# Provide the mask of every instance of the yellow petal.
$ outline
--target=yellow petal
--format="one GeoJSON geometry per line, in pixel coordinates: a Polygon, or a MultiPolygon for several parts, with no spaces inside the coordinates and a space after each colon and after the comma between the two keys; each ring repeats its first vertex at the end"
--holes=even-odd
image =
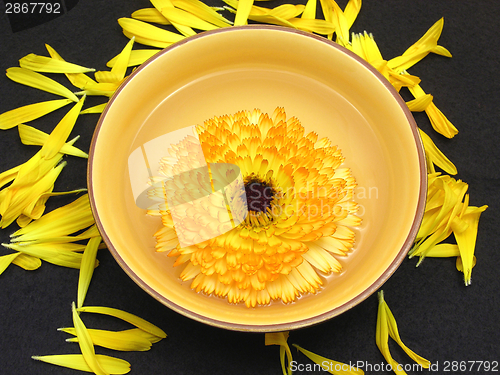
{"type": "Polygon", "coordinates": [[[176,7],[184,10],[195,15],[204,20],[219,27],[225,27],[229,26],[233,24],[233,22],[225,18],[218,13],[212,8],[204,3],[198,0],[172,0],[172,4],[176,7]]]}
{"type": "Polygon", "coordinates": [[[57,95],[65,97],[75,102],[78,102],[78,98],[72,92],[62,85],[55,81],[47,77],[40,74],[27,69],[22,68],[18,67],[7,68],[7,77],[16,82],[25,85],[44,91],[57,95]]]}
{"type": "Polygon", "coordinates": [[[458,246],[463,267],[465,285],[471,285],[471,273],[473,265],[473,261],[479,220],[481,213],[489,206],[481,206],[479,209],[467,214],[467,212],[462,218],[468,225],[467,229],[460,233],[454,233],[458,246]]]}
{"type": "Polygon", "coordinates": [[[427,257],[459,257],[460,253],[458,247],[459,246],[455,244],[443,243],[435,246],[429,250],[426,254],[427,257]]]}
{"type": "Polygon", "coordinates": [[[242,26],[247,24],[248,17],[252,8],[253,2],[253,0],[239,0],[238,3],[236,10],[236,14],[234,24],[234,26],[242,26]]]}
{"type": "Polygon", "coordinates": [[[70,99],[59,99],[32,104],[21,107],[5,112],[0,115],[0,129],[4,130],[7,129],[12,128],[22,123],[28,122],[41,117],[62,107],[72,102],[70,99]]]}
{"type": "Polygon", "coordinates": [[[288,20],[289,23],[298,29],[302,30],[316,33],[322,35],[327,35],[333,33],[335,30],[335,26],[331,23],[327,21],[319,19],[292,18],[288,20]]]}
{"type": "Polygon", "coordinates": [[[49,57],[36,55],[32,53],[24,57],[19,60],[20,67],[28,69],[34,71],[38,72],[55,73],[80,73],[93,72],[96,70],[91,68],[87,68],[74,64],[59,60],[49,57]]]}
{"type": "Polygon", "coordinates": [[[6,210],[2,212],[1,227],[4,228],[11,224],[19,215],[23,214],[32,218],[32,211],[40,198],[46,193],[52,191],[55,181],[66,164],[66,162],[64,162],[52,169],[32,185],[30,186],[24,186],[13,191],[9,204],[6,210]]]}
{"type": "Polygon", "coordinates": [[[434,24],[418,41],[407,49],[402,55],[392,59],[388,62],[388,66],[398,72],[401,72],[411,67],[430,53],[436,51],[445,56],[451,57],[451,54],[443,47],[437,48],[437,43],[442,31],[444,23],[444,19],[442,18],[434,24]]]}
{"type": "Polygon", "coordinates": [[[419,129],[419,133],[420,133],[426,154],[428,155],[431,162],[442,169],[444,171],[452,175],[457,174],[457,170],[455,166],[437,147],[432,140],[426,133],[419,129]]]}
{"type": "Polygon", "coordinates": [[[20,169],[21,169],[21,165],[20,165],[3,172],[0,175],[0,188],[16,178],[20,169]]]}
{"type": "Polygon", "coordinates": [[[196,29],[203,30],[213,30],[219,28],[212,24],[207,22],[196,16],[181,9],[176,8],[172,7],[166,7],[161,9],[161,13],[172,23],[177,23],[189,27],[196,29]]]}
{"type": "Polygon", "coordinates": [[[124,29],[123,30],[123,34],[130,39],[135,37],[135,42],[141,44],[154,47],[160,48],[162,49],[167,47],[173,44],[172,42],[165,42],[152,39],[149,39],[145,37],[137,35],[136,33],[132,33],[124,29]]]}
{"type": "MultiPolygon", "coordinates": [[[[87,329],[94,345],[121,351],[148,351],[153,343],[141,335],[141,330],[109,331],[105,330],[87,329]]],[[[74,335],[76,335],[76,330],[73,328],[63,328],[58,330],[74,335]]],[[[78,338],[76,336],[75,338],[67,339],[68,342],[78,342],[78,338]]]]}
{"type": "Polygon", "coordinates": [[[80,317],[78,313],[74,302],[72,304],[72,312],[73,322],[78,340],[79,345],[85,361],[92,370],[96,375],[106,375],[107,373],[101,366],[96,357],[94,347],[89,333],[88,332],[86,327],[80,317]]]}
{"type": "MultiPolygon", "coordinates": [[[[128,64],[129,67],[133,66],[137,66],[140,65],[156,54],[162,50],[156,49],[141,49],[139,50],[133,50],[131,51],[129,59],[128,64]]],[[[117,60],[118,56],[115,56],[114,58],[109,61],[105,64],[109,67],[113,67],[117,60]]]]}
{"type": "Polygon", "coordinates": [[[95,75],[97,82],[107,82],[112,83],[121,81],[125,76],[131,51],[134,43],[135,38],[132,38],[126,45],[118,56],[116,61],[113,67],[110,72],[96,72],[95,75]]]}
{"type": "Polygon", "coordinates": [[[316,12],[317,4],[317,0],[308,0],[306,4],[306,6],[303,13],[302,14],[301,18],[304,19],[316,19],[316,12]]]}
{"type": "Polygon", "coordinates": [[[407,354],[413,360],[424,368],[429,368],[431,362],[415,353],[404,344],[401,339],[399,334],[396,321],[394,317],[387,304],[384,302],[386,310],[388,322],[389,334],[407,354]]]}
{"type": "Polygon", "coordinates": [[[443,135],[448,138],[453,138],[458,132],[457,128],[451,123],[448,119],[436,106],[433,102],[429,104],[426,110],[426,114],[427,114],[431,122],[432,127],[439,133],[443,135]]]}
{"type": "Polygon", "coordinates": [[[305,349],[295,344],[292,345],[298,349],[298,350],[310,359],[315,363],[320,365],[323,369],[325,371],[335,375],[363,375],[364,371],[355,367],[350,364],[341,363],[316,354],[305,349]]]}
{"type": "Polygon", "coordinates": [[[0,257],[0,276],[5,270],[20,254],[19,252],[18,252],[10,254],[7,255],[1,256],[0,257]]]}
{"type": "MultiPolygon", "coordinates": [[[[63,355],[33,356],[32,359],[41,361],[55,365],[69,368],[81,371],[94,372],[87,363],[83,355],[79,354],[65,354],[63,355]]],[[[96,359],[100,366],[106,373],[119,375],[126,374],[130,371],[130,363],[124,360],[113,357],[102,355],[95,355],[96,359]]]]}
{"type": "MultiPolygon", "coordinates": [[[[83,73],[66,73],[65,75],[72,84],[72,85],[76,87],[81,88],[90,83],[95,83],[95,81],[83,73]]],[[[49,53],[49,54],[53,59],[61,61],[65,61],[50,45],[46,44],[46,48],[49,53]]]]}
{"type": "Polygon", "coordinates": [[[23,253],[20,253],[18,257],[14,259],[12,263],[26,270],[34,270],[38,269],[41,265],[41,261],[40,258],[31,256],[23,253]]]}
{"type": "Polygon", "coordinates": [[[103,103],[98,105],[97,105],[86,109],[81,111],[80,114],[91,114],[102,113],[106,107],[108,103],[103,103]]]}
{"type": "Polygon", "coordinates": [[[75,93],[75,94],[79,95],[100,96],[104,96],[111,97],[121,84],[124,80],[112,82],[102,82],[90,83],[84,86],[82,91],[75,93]]]}
{"type": "MultiPolygon", "coordinates": [[[[456,267],[458,271],[463,272],[464,272],[464,270],[462,260],[460,256],[458,256],[456,260],[456,267]]],[[[473,257],[472,268],[474,268],[476,264],[476,258],[475,256],[473,257]]],[[[13,263],[15,262],[14,260],[13,263]]]]}
{"type": "Polygon", "coordinates": [[[415,98],[416,99],[406,102],[406,103],[411,112],[420,112],[426,110],[431,103],[432,103],[433,97],[432,95],[428,94],[415,98]]]}
{"type": "Polygon", "coordinates": [[[362,2],[361,0],[349,0],[349,1],[344,10],[344,14],[347,21],[348,28],[351,28],[360,11],[362,2]]]}
{"type": "Polygon", "coordinates": [[[45,238],[51,238],[68,235],[76,232],[95,224],[90,205],[88,195],[85,194],[71,203],[62,207],[56,209],[44,215],[39,219],[20,229],[11,235],[13,242],[28,241],[35,241],[45,238]]]}
{"type": "Polygon", "coordinates": [[[158,337],[162,338],[166,338],[166,333],[162,330],[156,326],[139,317],[124,311],[118,309],[106,307],[98,306],[85,306],[78,309],[79,312],[99,313],[100,314],[109,315],[123,320],[141,329],[158,337]]]}
{"type": "Polygon", "coordinates": [[[140,9],[136,11],[131,14],[131,17],[138,20],[151,23],[155,23],[164,25],[168,25],[171,23],[155,8],[143,8],[145,9],[140,9]]]}
{"type": "MultiPolygon", "coordinates": [[[[177,42],[185,38],[184,36],[162,29],[152,25],[147,24],[147,23],[129,18],[121,18],[117,20],[119,24],[123,29],[123,30],[134,36],[170,44],[177,42]]],[[[137,38],[136,41],[140,41],[137,38]]]]}
{"type": "Polygon", "coordinates": [[[95,266],[96,258],[98,247],[101,241],[101,237],[94,237],[89,240],[82,257],[78,284],[78,288],[77,307],[82,307],[88,290],[95,266]]]}
{"type": "Polygon", "coordinates": [[[64,117],[58,124],[48,137],[46,141],[41,150],[41,156],[46,159],[50,159],[56,155],[64,144],[65,143],[75,124],[84,102],[85,98],[84,96],[64,117]]]}
{"type": "MultiPolygon", "coordinates": [[[[180,23],[174,19],[170,19],[167,14],[167,10],[174,9],[174,6],[170,0],[151,0],[151,2],[156,9],[163,15],[163,17],[167,18],[170,23],[184,36],[191,36],[196,35],[196,32],[189,26],[184,23],[180,23]]],[[[189,15],[192,16],[192,14],[189,15]]]]}
{"type": "Polygon", "coordinates": [[[340,44],[346,46],[349,42],[349,26],[346,18],[343,12],[336,2],[335,0],[330,0],[331,4],[333,8],[333,16],[331,22],[334,24],[336,31],[335,30],[337,37],[336,42],[340,44]]]}
{"type": "Polygon", "coordinates": [[[82,254],[74,252],[43,246],[43,247],[36,244],[21,244],[11,243],[9,244],[2,244],[3,246],[23,253],[35,257],[39,258],[45,261],[59,266],[78,269],[80,268],[82,259],[82,254]]]}
{"type": "Polygon", "coordinates": [[[261,23],[266,23],[271,24],[288,27],[295,28],[295,26],[287,20],[279,18],[278,17],[267,14],[263,15],[256,15],[250,14],[248,18],[248,19],[261,23]]]}
{"type": "Polygon", "coordinates": [[[265,346],[272,345],[280,345],[280,359],[282,367],[283,375],[292,375],[291,364],[293,360],[291,352],[289,347],[287,341],[289,334],[289,332],[278,332],[274,333],[265,333],[265,346]],[[285,363],[285,353],[288,360],[285,363]]]}
{"type": "Polygon", "coordinates": [[[394,372],[399,375],[407,375],[401,368],[399,364],[392,357],[389,350],[388,342],[389,334],[389,330],[387,316],[387,311],[385,302],[383,296],[383,291],[378,292],[379,301],[378,312],[377,316],[376,335],[376,342],[377,346],[389,365],[391,365],[394,372]]]}
{"type": "MultiPolygon", "coordinates": [[[[19,125],[18,129],[21,140],[22,143],[26,145],[35,145],[42,146],[46,142],[49,135],[37,129],[30,126],[24,125],[19,125]]],[[[60,150],[61,154],[62,153],[84,158],[88,158],[88,154],[73,146],[68,143],[64,143],[60,150]]]]}

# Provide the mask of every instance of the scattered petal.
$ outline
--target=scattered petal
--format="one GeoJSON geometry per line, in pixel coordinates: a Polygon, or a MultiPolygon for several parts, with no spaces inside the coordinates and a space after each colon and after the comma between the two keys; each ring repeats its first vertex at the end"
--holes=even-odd
{"type": "MultiPolygon", "coordinates": [[[[55,365],[69,368],[81,371],[94,372],[87,363],[83,355],[79,354],[65,354],[63,355],[33,356],[32,359],[41,361],[55,365]]],[[[96,359],[102,369],[103,369],[105,373],[120,375],[130,373],[130,363],[124,360],[104,355],[95,355],[96,359]]]]}
{"type": "Polygon", "coordinates": [[[235,17],[234,26],[242,26],[247,24],[248,17],[252,8],[253,4],[253,0],[239,0],[236,9],[236,15],[235,17]]]}
{"type": "Polygon", "coordinates": [[[62,85],[55,81],[43,75],[24,68],[17,67],[7,68],[7,77],[16,82],[25,85],[44,91],[57,95],[65,97],[75,102],[78,102],[78,98],[72,92],[62,85]]]}
{"type": "Polygon", "coordinates": [[[41,265],[41,261],[40,258],[28,255],[29,254],[20,253],[18,257],[17,257],[11,262],[14,264],[26,270],[30,270],[30,271],[38,269],[41,265]]]}
{"type": "Polygon", "coordinates": [[[389,308],[384,299],[383,291],[378,292],[379,303],[377,319],[376,336],[376,344],[389,365],[391,365],[394,372],[401,375],[406,373],[401,365],[393,359],[390,353],[388,343],[389,335],[395,340],[410,357],[424,368],[428,368],[430,366],[430,362],[416,354],[404,345],[399,336],[397,328],[396,322],[389,308]]]}
{"type": "MultiPolygon", "coordinates": [[[[132,50],[128,62],[129,67],[133,66],[137,66],[142,64],[150,58],[162,50],[156,49],[141,49],[139,50],[132,50]]],[[[119,55],[114,57],[114,58],[107,62],[107,66],[112,68],[116,62],[119,55]]]]}
{"type": "MultiPolygon", "coordinates": [[[[148,351],[151,347],[152,343],[149,339],[145,338],[141,332],[145,332],[138,329],[133,329],[121,331],[111,331],[105,330],[87,329],[94,345],[103,347],[114,350],[125,351],[148,351]]],[[[59,330],[76,336],[76,331],[74,328],[63,328],[59,330]]],[[[75,338],[67,339],[66,342],[78,342],[78,338],[76,337],[75,338]]]]}
{"type": "Polygon", "coordinates": [[[72,312],[73,322],[78,340],[79,345],[85,361],[92,370],[96,375],[106,375],[107,373],[101,366],[101,365],[97,359],[92,341],[87,329],[80,317],[78,313],[74,301],[72,304],[72,312]]]}
{"type": "Polygon", "coordinates": [[[444,171],[452,175],[457,174],[457,170],[455,166],[437,147],[432,140],[426,133],[419,129],[420,136],[421,136],[424,147],[429,164],[435,165],[439,167],[444,171]]]}
{"type": "Polygon", "coordinates": [[[21,254],[18,252],[16,253],[14,253],[6,255],[0,256],[0,275],[4,272],[9,265],[21,254]]]}
{"type": "MultiPolygon", "coordinates": [[[[37,129],[30,126],[24,125],[19,125],[18,129],[22,144],[31,145],[43,146],[48,139],[49,135],[37,129]]],[[[73,146],[69,143],[64,143],[59,152],[65,154],[84,158],[88,158],[88,154],[73,146]]]]}
{"type": "Polygon", "coordinates": [[[326,358],[309,351],[295,344],[292,345],[295,347],[315,363],[320,365],[323,369],[325,371],[335,375],[363,375],[364,371],[361,370],[352,365],[339,362],[326,358]]]}
{"type": "Polygon", "coordinates": [[[289,336],[289,332],[278,332],[274,333],[265,333],[265,346],[272,345],[280,345],[280,360],[282,368],[283,375],[291,375],[292,373],[291,364],[293,360],[291,351],[288,345],[287,340],[289,336]],[[285,354],[286,356],[286,362],[285,359],[285,354]]]}
{"type": "Polygon", "coordinates": [[[97,105],[86,109],[81,111],[80,114],[98,114],[103,112],[106,107],[108,103],[103,103],[98,105],[97,105]]]}
{"type": "Polygon", "coordinates": [[[60,60],[49,57],[41,56],[31,53],[24,57],[19,60],[20,67],[23,68],[38,72],[53,73],[80,73],[93,72],[96,70],[91,68],[87,68],[60,60]]]}
{"type": "Polygon", "coordinates": [[[79,312],[97,313],[100,314],[109,315],[123,320],[137,327],[158,337],[162,338],[166,338],[166,333],[162,330],[156,326],[137,316],[127,312],[118,309],[106,307],[98,306],[85,306],[78,309],[79,312]]]}
{"type": "Polygon", "coordinates": [[[64,117],[58,124],[48,137],[41,150],[41,157],[45,159],[50,159],[54,157],[58,153],[59,153],[62,147],[65,143],[75,124],[84,102],[85,98],[84,96],[64,117]]]}
{"type": "Polygon", "coordinates": [[[101,237],[94,237],[89,240],[84,252],[81,263],[78,286],[78,291],[77,306],[78,308],[82,307],[88,290],[95,266],[96,262],[96,257],[98,248],[101,241],[101,237]]]}
{"type": "Polygon", "coordinates": [[[32,121],[58,109],[72,102],[70,99],[59,99],[32,104],[21,107],[5,112],[0,115],[0,129],[4,130],[12,128],[26,122],[32,121]]]}

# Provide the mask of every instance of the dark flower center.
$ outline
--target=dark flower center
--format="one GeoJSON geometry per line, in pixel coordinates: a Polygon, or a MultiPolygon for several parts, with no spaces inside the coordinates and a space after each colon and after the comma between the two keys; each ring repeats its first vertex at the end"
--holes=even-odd
{"type": "Polygon", "coordinates": [[[245,190],[247,202],[248,210],[258,212],[267,212],[267,208],[270,207],[274,196],[274,192],[272,187],[266,183],[256,180],[251,180],[245,183],[245,190]]]}

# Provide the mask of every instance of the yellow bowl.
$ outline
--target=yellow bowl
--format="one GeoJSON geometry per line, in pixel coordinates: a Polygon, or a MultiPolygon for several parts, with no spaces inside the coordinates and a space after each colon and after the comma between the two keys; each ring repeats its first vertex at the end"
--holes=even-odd
{"type": "Polygon", "coordinates": [[[100,119],[90,150],[88,183],[92,207],[98,227],[113,256],[129,276],[148,293],[171,309],[198,321],[233,330],[267,332],[293,329],[308,326],[336,316],[364,300],[381,286],[397,268],[407,253],[416,235],[423,214],[426,192],[426,175],[423,149],[413,117],[397,92],[375,69],[352,53],[325,38],[302,32],[270,26],[228,28],[201,34],[169,47],[138,68],[114,95],[100,119]],[[154,251],[154,232],[161,227],[160,219],[146,215],[146,211],[136,206],[130,185],[127,162],[131,152],[149,140],[181,128],[202,123],[206,119],[247,109],[258,108],[271,114],[278,105],[284,107],[288,116],[296,116],[308,132],[314,130],[322,137],[329,137],[341,150],[358,183],[354,198],[359,204],[363,223],[356,231],[355,250],[341,261],[345,270],[342,274],[330,276],[320,293],[305,296],[290,304],[278,302],[253,308],[228,303],[225,299],[197,293],[178,277],[182,267],[173,267],[173,259],[154,251]]]}

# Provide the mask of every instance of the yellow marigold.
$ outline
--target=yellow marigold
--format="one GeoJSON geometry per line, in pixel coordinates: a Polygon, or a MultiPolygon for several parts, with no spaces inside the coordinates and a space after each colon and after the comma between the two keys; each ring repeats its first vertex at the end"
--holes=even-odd
{"type": "MultiPolygon", "coordinates": [[[[169,251],[168,256],[177,257],[175,265],[187,264],[180,277],[183,281],[192,280],[191,287],[197,291],[224,297],[231,303],[245,302],[248,307],[270,303],[271,300],[293,301],[304,293],[316,293],[323,284],[325,276],[333,272],[341,272],[342,266],[336,256],[344,256],[352,249],[355,237],[349,226],[358,226],[361,221],[355,214],[358,205],[352,200],[356,182],[348,168],[340,168],[344,160],[340,150],[326,138],[318,140],[316,132],[306,134],[297,117],[287,118],[283,108],[277,108],[271,116],[256,109],[212,118],[204,122],[197,130],[206,163],[231,163],[240,168],[245,188],[248,215],[234,228],[214,238],[182,248],[175,233],[179,231],[179,221],[174,228],[171,212],[165,203],[158,211],[150,210],[149,214],[161,214],[164,227],[156,233],[158,251],[169,251]]],[[[187,137],[170,149],[174,157],[162,158],[160,170],[169,171],[164,175],[172,175],[176,167],[169,164],[174,158],[178,165],[191,165],[200,156],[193,153],[192,139],[187,137]]],[[[181,227],[193,236],[203,231],[208,217],[218,215],[216,207],[206,207],[206,213],[187,214],[181,227]]],[[[158,196],[164,194],[165,190],[155,189],[158,196]]],[[[233,208],[232,216],[238,215],[233,208]]],[[[239,207],[233,203],[230,207],[239,207]]]]}

